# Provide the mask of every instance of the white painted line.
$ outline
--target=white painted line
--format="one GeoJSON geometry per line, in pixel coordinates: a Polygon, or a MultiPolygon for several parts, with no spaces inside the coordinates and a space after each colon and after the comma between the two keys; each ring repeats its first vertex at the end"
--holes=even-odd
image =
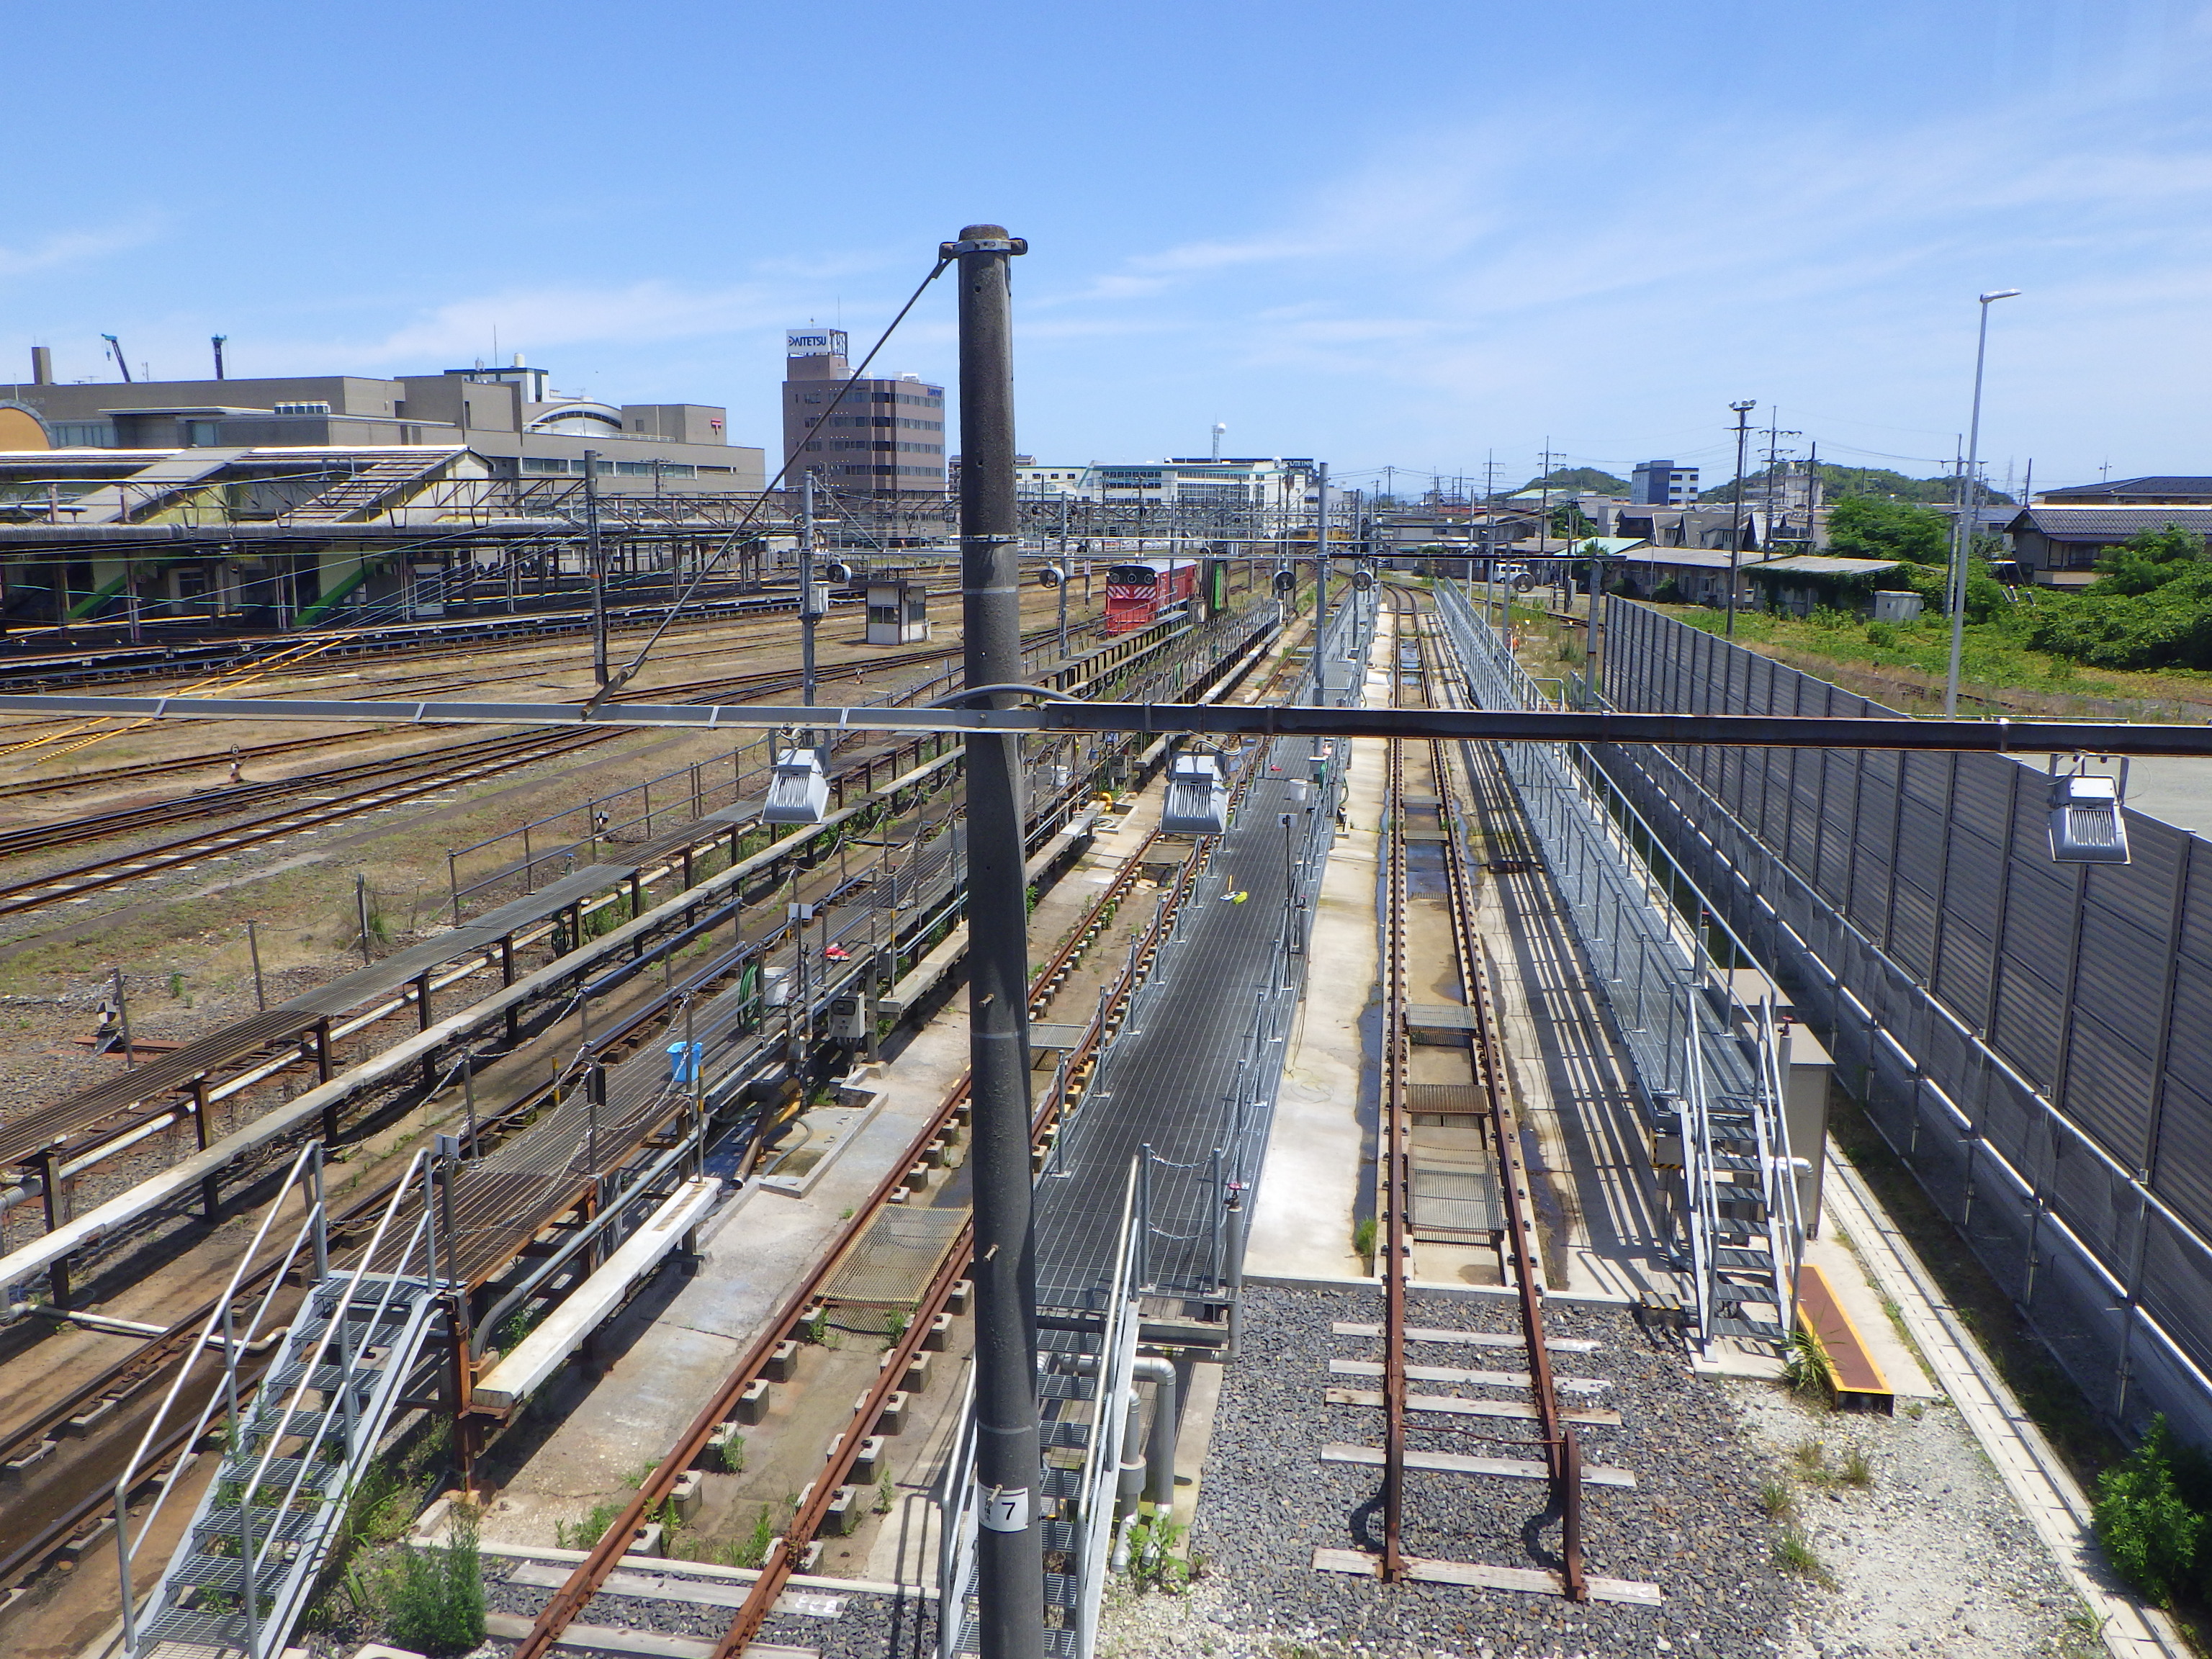
{"type": "MultiPolygon", "coordinates": [[[[1448,1367],[1407,1365],[1404,1372],[1409,1380],[1526,1389],[1532,1385],[1528,1373],[1481,1370],[1448,1367]]],[[[1382,1363],[1333,1358],[1328,1364],[1332,1375],[1380,1377],[1384,1370],[1382,1363]]],[[[1554,1378],[1555,1387],[1561,1392],[1596,1393],[1612,1386],[1607,1379],[1554,1378]]]]}
{"type": "MultiPolygon", "coordinates": [[[[1455,1454],[1407,1451],[1405,1468],[1424,1471],[1492,1475],[1508,1478],[1549,1480],[1552,1474],[1546,1463],[1528,1461],[1482,1458],[1455,1454]]],[[[1320,1460],[1326,1463],[1341,1463],[1370,1467],[1383,1467],[1385,1455],[1383,1449],[1334,1442],[1323,1448],[1320,1460]]],[[[1632,1470],[1585,1464],[1582,1474],[1585,1484],[1632,1489],[1637,1484],[1632,1470]]]]}
{"type": "MultiPolygon", "coordinates": [[[[1401,1563],[1404,1577],[1417,1581],[1539,1594],[1565,1595],[1561,1575],[1546,1570],[1504,1567],[1403,1557],[1401,1563]]],[[[1584,1580],[1592,1600],[1656,1607],[1662,1604],[1662,1594],[1657,1584],[1588,1575],[1584,1580]]],[[[1372,1577],[1379,1576],[1380,1559],[1361,1551],[1323,1548],[1315,1550],[1313,1569],[1372,1577]]]]}

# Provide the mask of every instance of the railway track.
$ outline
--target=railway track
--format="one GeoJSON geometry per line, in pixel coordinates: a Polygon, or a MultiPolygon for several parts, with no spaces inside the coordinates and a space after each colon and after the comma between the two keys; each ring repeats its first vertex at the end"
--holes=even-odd
{"type": "MultiPolygon", "coordinates": [[[[1407,1351],[1415,1197],[1411,1118],[1410,911],[1408,860],[1412,813],[1433,809],[1443,854],[1446,895],[1460,988],[1468,1017],[1477,1109],[1491,1145],[1502,1219],[1501,1261],[1505,1281],[1515,1291],[1536,1425],[1560,1527],[1559,1588],[1571,1601],[1589,1599],[1581,1540],[1582,1465],[1576,1431],[1562,1409],[1543,1318],[1544,1263],[1531,1216],[1531,1188],[1516,1108],[1504,1074],[1504,1048],[1485,951],[1474,925],[1478,894],[1464,849],[1464,815],[1452,774],[1449,745],[1437,739],[1421,745],[1432,793],[1419,797],[1407,786],[1407,743],[1389,743],[1385,787],[1383,1119],[1377,1197],[1384,1247],[1380,1260],[1384,1293],[1382,1385],[1384,1419],[1382,1578],[1395,1583],[1414,1574],[1402,1539],[1409,1444],[1413,1435],[1464,1431],[1464,1425],[1415,1408],[1409,1395],[1407,1351]]],[[[1409,690],[1418,689],[1425,700],[1439,682],[1414,596],[1389,589],[1400,628],[1394,640],[1393,702],[1403,706],[1409,690]]]]}
{"type": "MultiPolygon", "coordinates": [[[[46,1457],[59,1454],[87,1474],[82,1491],[57,1505],[0,1507],[0,1588],[11,1584],[112,1505],[113,1493],[105,1480],[116,1473],[141,1408],[190,1349],[216,1305],[210,1301],[76,1387],[69,1396],[8,1431],[0,1441],[0,1467],[19,1483],[46,1457]]],[[[663,984],[638,1006],[592,1028],[592,1048],[603,1065],[649,1037],[685,998],[711,994],[714,988],[744,970],[751,957],[708,963],[702,969],[663,984]]],[[[485,1112],[478,1131],[494,1149],[508,1131],[526,1127],[562,1085],[559,1078],[550,1078],[485,1112]]],[[[334,1261],[362,1228],[373,1225],[391,1197],[394,1181],[377,1180],[333,1218],[334,1261]]],[[[147,1474],[182,1449],[179,1426],[149,1455],[147,1474]]],[[[264,1268],[240,1285],[241,1297],[261,1295],[270,1272],[264,1268]]],[[[258,1379],[262,1358],[256,1355],[246,1380],[258,1379]]],[[[282,1308],[270,1322],[273,1330],[283,1322],[282,1308]]]]}
{"type": "MultiPolygon", "coordinates": [[[[970,1079],[965,1072],[863,1205],[857,1207],[805,1279],[789,1293],[738,1364],[542,1611],[511,1659],[544,1659],[619,1565],[638,1528],[657,1511],[780,1346],[793,1340],[839,1266],[899,1191],[910,1166],[945,1132],[968,1098],[970,1079]]],[[[971,1264],[972,1223],[963,1226],[917,1302],[915,1313],[882,1365],[874,1386],[858,1401],[821,1473],[763,1559],[759,1577],[714,1650],[714,1659],[733,1659],[752,1643],[815,1539],[887,1402],[971,1264]]],[[[1109,1022],[1119,1015],[1141,975],[1135,964],[1150,960],[1174,920],[1175,899],[1162,904],[1083,1046],[1071,1054],[1059,1089],[1041,1103],[1032,1123],[1032,1145],[1042,1145],[1102,1045],[1109,1022]]],[[[1125,861],[1059,952],[1032,977],[1030,1012],[1033,1019],[1049,1011],[1053,994],[1130,893],[1158,834],[1156,830],[1125,861]]]]}
{"type": "MultiPolygon", "coordinates": [[[[619,728],[599,731],[534,731],[449,747],[434,755],[398,757],[267,783],[242,785],[179,799],[0,834],[0,858],[100,841],[273,799],[289,800],[334,787],[343,793],[310,805],[293,807],[236,825],[86,863],[0,888],[0,918],[71,901],[116,886],[345,820],[627,734],[619,728]]],[[[787,690],[799,683],[797,671],[781,669],[659,688],[637,695],[695,702],[736,693],[750,698],[787,690]]],[[[870,671],[901,670],[944,660],[945,653],[918,652],[821,671],[824,680],[850,679],[870,671]]]]}
{"type": "MultiPolygon", "coordinates": [[[[203,1328],[210,1310],[204,1305],[74,1389],[69,1396],[15,1429],[0,1443],[0,1465],[13,1465],[5,1477],[21,1482],[26,1469],[58,1450],[88,1478],[58,1502],[13,1505],[11,1519],[28,1524],[24,1532],[0,1524],[0,1587],[8,1586],[99,1519],[113,1499],[102,1476],[104,1446],[128,1443],[138,1431],[131,1406],[157,1388],[203,1328]]],[[[1085,919],[1033,981],[1032,1013],[1043,1014],[1078,959],[1097,939],[1141,877],[1154,837],[1146,837],[1093,902],[1085,919]]],[[[1170,911],[1164,906],[1125,972],[1118,999],[1062,1073],[1062,1097],[1077,1088],[1104,1038],[1109,1024],[1152,956],[1170,911]]],[[[682,996],[698,994],[702,985],[696,976],[671,985],[611,1026],[599,1026],[592,1040],[599,1052],[651,1030],[682,996]]],[[[871,1213],[884,1207],[922,1148],[964,1100],[964,1081],[916,1143],[915,1154],[898,1163],[886,1176],[871,1213]]],[[[544,1099],[546,1088],[524,1093],[483,1120],[484,1129],[496,1136],[500,1124],[525,1124],[544,1099]]],[[[357,1199],[337,1220],[338,1233],[374,1218],[391,1195],[387,1181],[357,1199]]],[[[149,1476],[185,1448],[173,1435],[141,1468],[149,1476]]],[[[1045,1133],[1060,1106],[1055,1096],[1038,1115],[1038,1133],[1045,1133]]],[[[841,1244],[858,1237],[859,1223],[841,1236],[841,1244]]],[[[822,1278],[819,1273],[798,1295],[807,1296],[822,1278]]],[[[789,1316],[778,1321],[776,1331],[788,1334],[789,1316]]],[[[823,1263],[823,1273],[835,1263],[835,1250],[823,1263]]],[[[916,1340],[930,1321],[917,1320],[916,1340]]]]}

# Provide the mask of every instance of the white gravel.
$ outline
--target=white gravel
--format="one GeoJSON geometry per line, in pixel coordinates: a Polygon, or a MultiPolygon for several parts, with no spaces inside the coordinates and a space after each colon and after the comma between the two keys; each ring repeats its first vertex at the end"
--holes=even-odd
{"type": "Polygon", "coordinates": [[[1728,1384],[1748,1438],[1795,1494],[1796,1523],[1836,1588],[1808,1589],[1798,1617],[1798,1653],[1828,1659],[1913,1655],[1947,1659],[1978,1656],[2085,1656],[2103,1651],[2073,1594],[1956,1410],[1947,1402],[1901,1402],[1896,1417],[1821,1412],[1769,1385],[1728,1384]],[[1820,1466],[1839,1472],[1855,1450],[1871,1464],[1871,1483],[1863,1487],[1811,1474],[1799,1454],[1817,1442],[1820,1466]]]}

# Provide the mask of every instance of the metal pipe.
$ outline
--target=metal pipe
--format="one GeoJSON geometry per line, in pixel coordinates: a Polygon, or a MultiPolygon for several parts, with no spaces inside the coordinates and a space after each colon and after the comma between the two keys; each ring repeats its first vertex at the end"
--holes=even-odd
{"type": "MultiPolygon", "coordinates": [[[[976,1385],[974,1412],[980,1516],[977,1546],[980,1642],[983,1659],[1042,1659],[1043,1639],[1042,1537],[1036,1495],[1042,1468],[1036,1385],[1035,1277],[1027,1018],[1027,924],[1018,737],[978,733],[966,743],[968,819],[976,1385]]],[[[969,687],[1003,684],[1022,678],[1008,259],[1027,247],[995,224],[967,226],[939,257],[957,259],[961,423],[963,451],[960,490],[964,669],[969,687]]],[[[1012,696],[1000,693],[992,704],[1011,707],[1012,696]]]]}
{"type": "Polygon", "coordinates": [[[585,470],[584,500],[586,516],[587,573],[592,604],[592,661],[595,686],[605,690],[609,679],[608,628],[605,575],[599,507],[598,477],[599,451],[586,449],[582,455],[585,470]]]}
{"type": "Polygon", "coordinates": [[[0,714],[179,719],[540,726],[762,729],[800,726],[835,712],[839,732],[1127,732],[1166,740],[1177,734],[1450,738],[1547,744],[1638,744],[2045,754],[2212,757],[2212,726],[2183,724],[1632,713],[1607,710],[1343,708],[1278,705],[1054,702],[1030,708],[886,708],[872,704],[809,709],[794,705],[607,704],[587,714],[580,704],[465,703],[0,695],[0,714]]]}

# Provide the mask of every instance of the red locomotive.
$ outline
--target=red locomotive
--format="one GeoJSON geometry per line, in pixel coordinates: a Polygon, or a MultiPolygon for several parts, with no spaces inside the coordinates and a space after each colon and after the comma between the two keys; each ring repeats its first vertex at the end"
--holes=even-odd
{"type": "Polygon", "coordinates": [[[1159,558],[1112,565],[1108,568],[1104,630],[1109,637],[1138,631],[1153,625],[1164,613],[1189,602],[1194,592],[1199,567],[1194,560],[1159,558]]]}

